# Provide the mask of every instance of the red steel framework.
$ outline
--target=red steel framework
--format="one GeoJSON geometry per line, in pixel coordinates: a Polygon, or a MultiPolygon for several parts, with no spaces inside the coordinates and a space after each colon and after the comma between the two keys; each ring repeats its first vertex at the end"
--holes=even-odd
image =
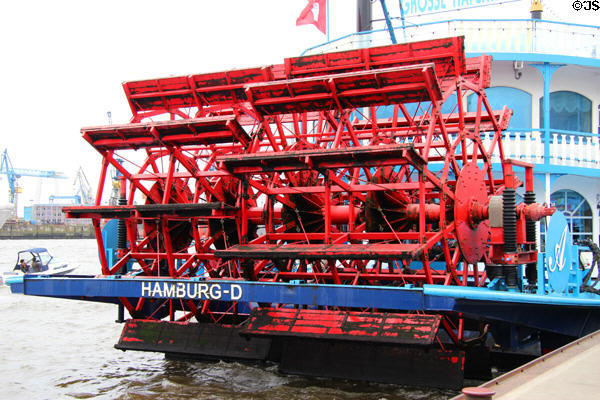
{"type": "MultiPolygon", "coordinates": [[[[286,59],[281,65],[123,83],[133,116],[129,124],[82,128],[83,137],[104,157],[95,206],[65,208],[68,218],[93,218],[104,275],[119,275],[128,262],[138,263],[142,276],[226,278],[258,281],[327,283],[350,285],[414,285],[431,284],[483,286],[489,272],[477,265],[511,265],[536,263],[534,221],[553,211],[534,202],[532,165],[505,159],[501,138],[512,112],[506,108],[493,111],[484,93],[490,82],[491,57],[464,58],[463,37],[442,39],[286,59]],[[101,233],[101,219],[118,218],[126,222],[127,242],[113,266],[106,260],[101,233]],[[109,165],[121,172],[123,206],[102,206],[101,201],[109,165]],[[515,205],[514,190],[522,184],[513,169],[525,169],[526,204],[515,205]],[[475,98],[476,112],[466,112],[466,96],[475,98]],[[492,156],[499,157],[501,168],[492,172],[492,156]],[[491,140],[482,141],[482,132],[488,132],[491,140]]],[[[219,319],[209,301],[165,300],[171,319],[219,319]],[[174,310],[185,310],[183,317],[176,317],[174,310]]],[[[133,317],[164,317],[147,305],[150,299],[121,299],[133,317]]],[[[224,314],[237,311],[234,302],[224,314]]],[[[441,323],[450,332],[447,320],[441,323]]]]}

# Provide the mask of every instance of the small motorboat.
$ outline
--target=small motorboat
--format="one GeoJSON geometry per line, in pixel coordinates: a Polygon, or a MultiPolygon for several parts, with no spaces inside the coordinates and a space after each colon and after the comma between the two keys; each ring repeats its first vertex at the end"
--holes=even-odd
{"type": "Polygon", "coordinates": [[[38,275],[42,276],[55,275],[62,275],[70,273],[78,267],[70,266],[66,263],[58,261],[50,254],[46,248],[32,248],[19,251],[17,257],[17,261],[12,271],[8,271],[3,273],[0,278],[0,283],[9,286],[16,284],[22,285],[23,281],[23,276],[28,275],[38,275]]]}

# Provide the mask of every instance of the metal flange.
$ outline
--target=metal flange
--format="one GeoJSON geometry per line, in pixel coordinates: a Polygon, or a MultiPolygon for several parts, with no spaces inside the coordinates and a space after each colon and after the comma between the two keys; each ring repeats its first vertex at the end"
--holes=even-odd
{"type": "Polygon", "coordinates": [[[484,208],[488,206],[488,192],[483,171],[479,169],[476,163],[471,162],[464,165],[457,181],[455,196],[454,218],[455,218],[457,240],[464,258],[469,263],[475,263],[481,260],[484,253],[486,243],[490,232],[489,223],[487,219],[479,220],[473,218],[473,207],[484,208]]]}

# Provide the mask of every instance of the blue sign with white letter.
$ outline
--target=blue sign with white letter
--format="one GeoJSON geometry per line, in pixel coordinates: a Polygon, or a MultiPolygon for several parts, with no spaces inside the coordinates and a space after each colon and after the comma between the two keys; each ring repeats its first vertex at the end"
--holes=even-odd
{"type": "Polygon", "coordinates": [[[569,277],[572,260],[572,241],[567,221],[563,213],[557,211],[552,215],[546,237],[546,255],[548,279],[548,283],[552,291],[556,293],[565,293],[568,287],[569,277]]]}

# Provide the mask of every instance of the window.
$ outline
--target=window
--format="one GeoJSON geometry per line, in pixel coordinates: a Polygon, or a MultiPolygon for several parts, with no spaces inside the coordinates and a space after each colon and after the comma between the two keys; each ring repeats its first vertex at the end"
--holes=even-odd
{"type": "MultiPolygon", "coordinates": [[[[585,239],[592,239],[593,223],[593,215],[592,210],[588,202],[577,192],[570,190],[561,190],[551,194],[551,202],[556,205],[557,210],[563,212],[568,222],[572,237],[573,242],[579,241],[585,239]]],[[[542,230],[542,236],[546,233],[542,230]]]]}
{"type": "MultiPolygon", "coordinates": [[[[592,108],[591,100],[577,93],[569,91],[559,91],[550,93],[550,129],[585,132],[591,132],[592,108]]],[[[540,97],[540,127],[544,129],[544,97],[540,97]]]]}
{"type": "MultiPolygon", "coordinates": [[[[522,90],[510,87],[497,86],[486,89],[486,94],[492,110],[500,110],[506,105],[513,112],[508,129],[521,130],[531,130],[532,96],[528,93],[522,90]]],[[[477,109],[478,96],[474,94],[470,94],[467,100],[467,111],[476,113],[477,109]]],[[[482,112],[485,111],[482,104],[482,112]]]]}

